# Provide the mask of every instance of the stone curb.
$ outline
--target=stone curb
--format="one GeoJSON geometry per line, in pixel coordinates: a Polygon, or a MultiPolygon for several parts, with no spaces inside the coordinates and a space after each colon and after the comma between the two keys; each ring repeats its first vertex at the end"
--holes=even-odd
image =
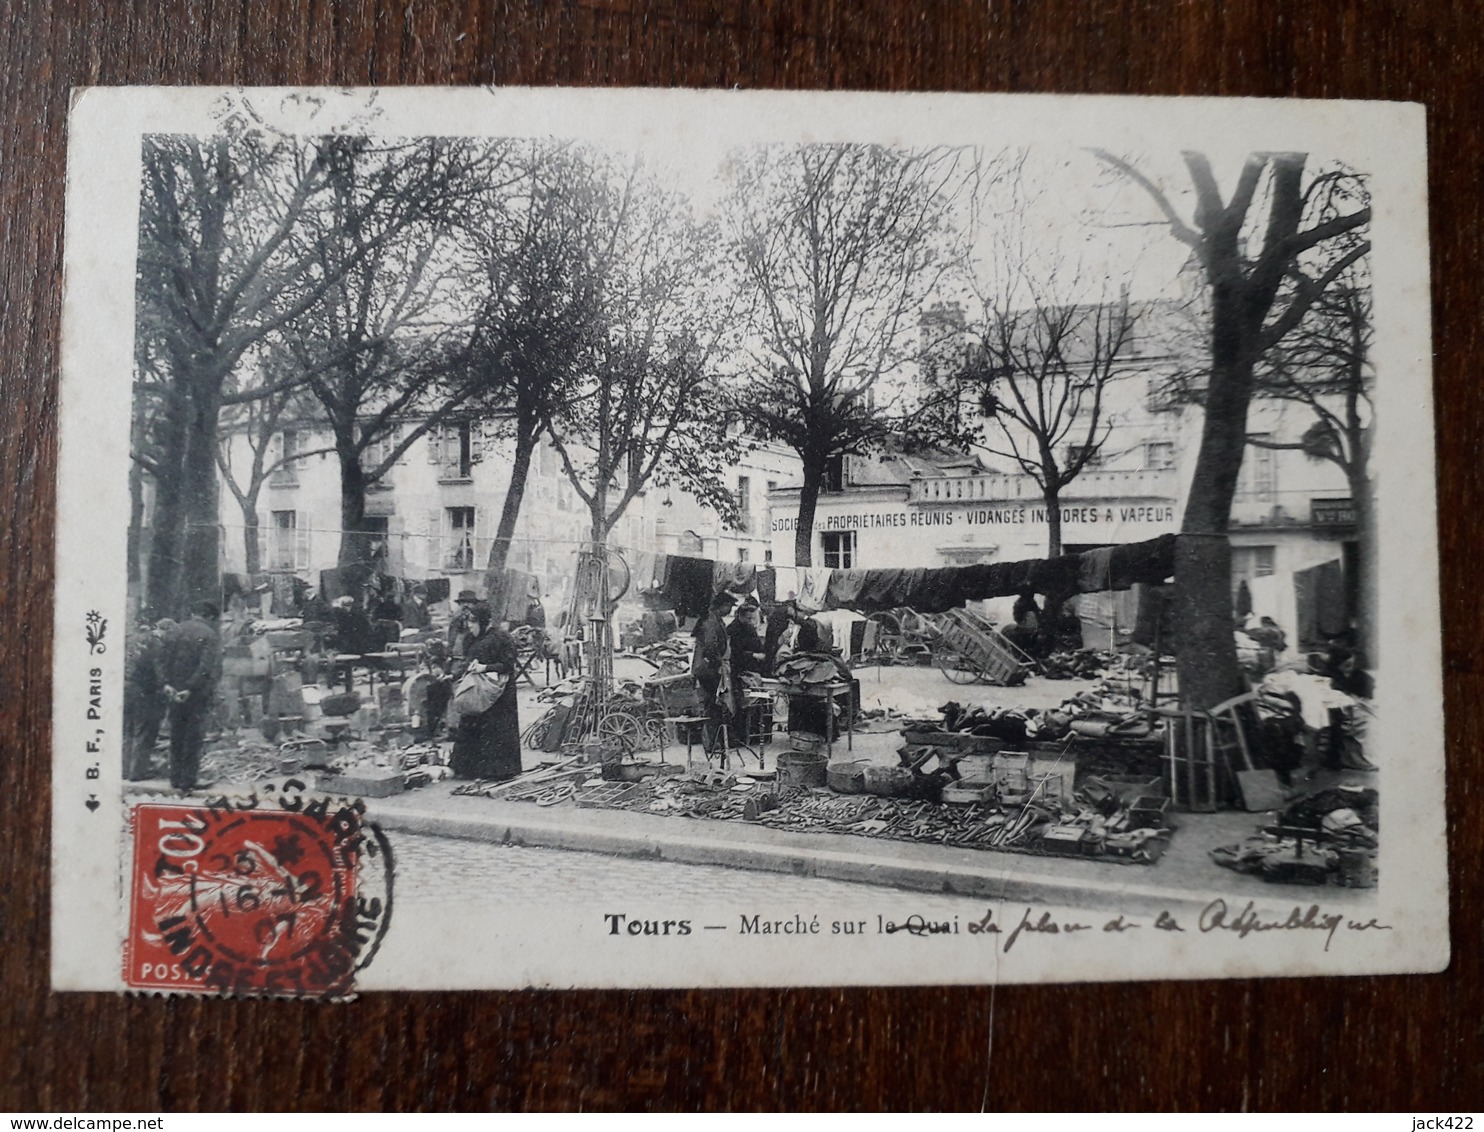
{"type": "Polygon", "coordinates": [[[883,851],[882,843],[861,837],[819,834],[819,847],[794,845],[765,827],[750,826],[745,839],[727,835],[724,822],[711,822],[705,828],[669,829],[656,823],[677,823],[692,827],[698,823],[639,815],[607,815],[591,810],[552,816],[521,803],[507,803],[485,816],[454,816],[398,806],[386,807],[369,800],[370,816],[383,830],[530,847],[570,850],[696,865],[712,865],[860,883],[921,892],[956,894],[1006,902],[1148,911],[1199,910],[1211,895],[1127,882],[1120,874],[1136,866],[1101,865],[1113,873],[1106,883],[1028,870],[1025,856],[998,854],[994,865],[932,859],[921,852],[917,859],[883,851]]]}

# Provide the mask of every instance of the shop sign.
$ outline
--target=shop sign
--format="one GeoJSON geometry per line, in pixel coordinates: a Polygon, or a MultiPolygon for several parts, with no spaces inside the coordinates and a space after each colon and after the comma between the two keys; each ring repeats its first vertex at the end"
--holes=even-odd
{"type": "MultiPolygon", "coordinates": [[[[998,506],[969,506],[962,508],[907,509],[876,510],[816,515],[814,526],[815,531],[865,530],[878,528],[971,527],[1018,525],[1046,525],[1049,520],[1047,507],[1014,504],[998,506]]],[[[1161,503],[1136,505],[1106,504],[1061,507],[1061,518],[1064,525],[1078,524],[1116,526],[1127,524],[1172,524],[1175,520],[1175,506],[1161,503]]],[[[797,517],[781,517],[773,519],[772,530],[775,534],[797,529],[797,517]]]]}
{"type": "Polygon", "coordinates": [[[1353,529],[1356,524],[1355,510],[1352,499],[1347,498],[1339,499],[1311,499],[1311,522],[1314,527],[1331,530],[1353,529]]]}

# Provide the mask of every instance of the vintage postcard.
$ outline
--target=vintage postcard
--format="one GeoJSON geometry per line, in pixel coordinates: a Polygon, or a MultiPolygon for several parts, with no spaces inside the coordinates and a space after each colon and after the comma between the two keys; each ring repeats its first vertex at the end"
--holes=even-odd
{"type": "Polygon", "coordinates": [[[1245,100],[540,89],[117,89],[78,91],[70,118],[60,396],[54,723],[52,985],[59,989],[337,998],[369,990],[1024,982],[1437,972],[1449,957],[1423,109],[1416,105],[1245,100]]]}

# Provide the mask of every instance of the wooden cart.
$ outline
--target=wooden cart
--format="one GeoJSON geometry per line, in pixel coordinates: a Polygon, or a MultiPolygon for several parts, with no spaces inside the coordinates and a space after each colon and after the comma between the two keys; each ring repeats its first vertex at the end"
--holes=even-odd
{"type": "Polygon", "coordinates": [[[959,684],[985,683],[1008,686],[1021,682],[1034,667],[1035,661],[1004,637],[991,622],[965,609],[952,609],[940,619],[940,633],[933,645],[933,659],[938,668],[953,682],[959,684]]]}

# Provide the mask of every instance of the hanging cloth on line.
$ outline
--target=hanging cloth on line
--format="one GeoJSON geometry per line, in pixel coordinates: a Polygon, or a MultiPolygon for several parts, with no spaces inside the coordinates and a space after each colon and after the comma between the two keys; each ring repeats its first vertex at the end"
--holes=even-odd
{"type": "Polygon", "coordinates": [[[1114,547],[1110,556],[1108,586],[1115,590],[1127,589],[1137,583],[1160,584],[1170,579],[1174,575],[1176,536],[1167,534],[1146,541],[1114,547]]]}
{"type": "Polygon", "coordinates": [[[738,562],[718,562],[714,563],[712,586],[713,592],[718,593],[725,591],[737,594],[750,593],[753,589],[756,570],[755,564],[738,562]]]}
{"type": "Polygon", "coordinates": [[[802,583],[802,574],[798,568],[790,566],[774,566],[773,571],[774,575],[775,601],[792,601],[797,599],[802,583]]]}
{"type": "Polygon", "coordinates": [[[773,567],[759,567],[756,572],[755,579],[756,591],[760,604],[766,607],[776,602],[777,598],[776,575],[773,567]]]}
{"type": "Polygon", "coordinates": [[[854,605],[858,599],[866,577],[866,571],[862,569],[837,569],[831,575],[826,594],[827,608],[845,608],[854,605]]]}
{"type": "Polygon", "coordinates": [[[801,587],[798,594],[798,604],[801,609],[810,612],[816,612],[825,609],[830,580],[833,570],[829,568],[811,568],[800,568],[803,575],[801,587]]]}
{"type": "Polygon", "coordinates": [[[1103,547],[1084,552],[1081,556],[1081,566],[1079,570],[1077,586],[1079,593],[1096,593],[1111,589],[1110,580],[1110,569],[1113,547],[1103,547]]]}
{"type": "Polygon", "coordinates": [[[712,560],[685,556],[670,556],[664,592],[679,616],[685,618],[696,618],[706,616],[712,594],[715,564],[712,560]]]}

